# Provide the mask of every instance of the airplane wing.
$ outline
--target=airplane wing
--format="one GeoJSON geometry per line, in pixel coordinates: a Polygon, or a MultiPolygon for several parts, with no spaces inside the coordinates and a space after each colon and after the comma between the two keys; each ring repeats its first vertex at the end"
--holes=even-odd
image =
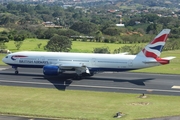
{"type": "Polygon", "coordinates": [[[170,57],[161,58],[167,60],[171,60],[177,57],[170,56],[170,57]]]}
{"type": "Polygon", "coordinates": [[[69,64],[62,64],[61,63],[60,68],[77,68],[85,66],[83,64],[79,64],[73,63],[74,64],[71,63],[69,64]]]}
{"type": "Polygon", "coordinates": [[[127,52],[123,52],[125,53],[118,53],[121,55],[128,55],[130,53],[127,52]]]}

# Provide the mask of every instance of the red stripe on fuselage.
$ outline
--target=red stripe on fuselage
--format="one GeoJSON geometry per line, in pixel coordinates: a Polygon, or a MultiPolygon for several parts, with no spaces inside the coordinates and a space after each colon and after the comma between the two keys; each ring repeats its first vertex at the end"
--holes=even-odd
{"type": "Polygon", "coordinates": [[[28,56],[19,55],[15,55],[12,57],[18,57],[21,58],[26,57],[28,56]]]}

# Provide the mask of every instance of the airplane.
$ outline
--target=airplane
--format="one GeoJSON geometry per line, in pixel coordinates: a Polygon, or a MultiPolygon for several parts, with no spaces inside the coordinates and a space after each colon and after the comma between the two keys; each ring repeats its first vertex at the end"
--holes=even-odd
{"type": "Polygon", "coordinates": [[[80,53],[58,52],[47,52],[27,51],[17,52],[9,54],[1,60],[5,63],[11,66],[15,69],[15,74],[19,74],[18,67],[33,68],[42,68],[43,74],[47,76],[47,75],[52,76],[61,74],[65,72],[66,71],[75,71],[77,80],[78,79],[80,79],[85,75],[93,76],[95,73],[108,71],[117,72],[127,71],[131,70],[135,70],[145,68],[162,65],[169,64],[171,60],[175,58],[176,57],[170,57],[160,58],[160,55],[170,32],[170,29],[164,29],[147,45],[136,55],[128,55],[127,53],[119,54],[107,54],[85,53],[80,53]]]}

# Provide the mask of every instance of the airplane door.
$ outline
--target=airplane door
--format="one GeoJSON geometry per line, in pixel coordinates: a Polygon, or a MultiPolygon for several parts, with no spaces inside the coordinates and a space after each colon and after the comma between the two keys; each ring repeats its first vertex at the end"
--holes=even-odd
{"type": "Polygon", "coordinates": [[[128,66],[131,67],[133,67],[133,60],[129,60],[128,62],[128,66]]]}
{"type": "Polygon", "coordinates": [[[96,59],[94,58],[92,58],[91,63],[94,67],[96,64],[96,59]]]}
{"type": "Polygon", "coordinates": [[[44,56],[41,56],[41,60],[45,60],[44,56]]]}

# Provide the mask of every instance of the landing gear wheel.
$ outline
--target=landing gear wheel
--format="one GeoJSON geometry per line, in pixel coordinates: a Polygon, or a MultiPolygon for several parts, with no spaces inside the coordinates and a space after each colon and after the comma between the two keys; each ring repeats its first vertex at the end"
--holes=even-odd
{"type": "Polygon", "coordinates": [[[14,68],[16,76],[18,73],[19,75],[18,67],[14,66],[11,67],[14,68]]]}
{"type": "Polygon", "coordinates": [[[90,72],[90,76],[93,76],[94,74],[94,72],[90,72]]]}
{"type": "Polygon", "coordinates": [[[78,81],[79,80],[83,79],[82,78],[81,74],[80,76],[77,76],[78,81]]]}
{"type": "Polygon", "coordinates": [[[20,73],[17,71],[15,71],[16,76],[18,74],[20,73]]]}
{"type": "Polygon", "coordinates": [[[73,79],[77,80],[81,80],[82,79],[82,75],[77,75],[73,77],[75,78],[73,79]]]}

